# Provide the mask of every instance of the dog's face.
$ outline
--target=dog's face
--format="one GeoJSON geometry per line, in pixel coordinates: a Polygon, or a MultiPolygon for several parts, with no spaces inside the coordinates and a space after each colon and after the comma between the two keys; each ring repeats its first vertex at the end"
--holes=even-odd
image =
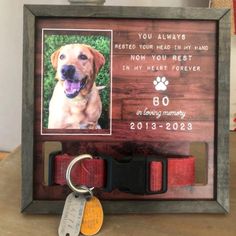
{"type": "Polygon", "coordinates": [[[63,46],[51,55],[51,61],[54,68],[57,72],[56,77],[63,85],[65,94],[68,98],[74,98],[79,94],[86,95],[90,92],[95,80],[96,76],[100,69],[105,63],[104,56],[99,52],[88,45],[82,44],[70,44],[63,46]]]}

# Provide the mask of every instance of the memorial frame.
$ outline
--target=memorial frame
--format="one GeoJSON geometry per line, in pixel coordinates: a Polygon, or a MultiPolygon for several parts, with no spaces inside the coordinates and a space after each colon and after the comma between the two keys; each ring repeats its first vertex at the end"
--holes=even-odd
{"type": "Polygon", "coordinates": [[[217,22],[217,47],[216,82],[215,119],[214,129],[215,133],[214,153],[215,166],[214,199],[210,200],[206,199],[186,200],[152,200],[144,201],[142,200],[102,201],[105,213],[110,214],[123,214],[134,213],[138,214],[157,213],[227,213],[229,210],[229,157],[228,153],[229,137],[229,78],[230,74],[229,70],[230,66],[230,9],[182,8],[159,8],[137,7],[86,6],[28,5],[24,5],[24,39],[23,62],[23,90],[22,113],[22,193],[21,210],[26,213],[55,214],[59,214],[62,212],[64,201],[35,200],[34,195],[34,182],[33,177],[36,166],[35,162],[34,149],[37,144],[34,137],[35,108],[35,54],[36,46],[35,27],[37,19],[44,18],[54,19],[73,18],[80,18],[129,19],[140,19],[151,20],[155,19],[168,20],[189,20],[200,21],[204,20],[217,22]]]}

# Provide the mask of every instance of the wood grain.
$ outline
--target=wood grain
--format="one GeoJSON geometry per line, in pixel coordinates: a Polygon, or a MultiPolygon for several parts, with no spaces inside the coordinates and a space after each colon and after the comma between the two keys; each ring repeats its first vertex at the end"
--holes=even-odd
{"type": "MultiPolygon", "coordinates": [[[[22,209],[28,212],[39,212],[43,213],[60,212],[62,208],[62,201],[68,193],[70,189],[58,186],[45,186],[44,181],[44,173],[43,145],[45,141],[62,141],[63,151],[68,152],[86,151],[94,153],[104,151],[120,158],[129,150],[129,144],[136,144],[131,152],[144,153],[156,152],[159,148],[162,152],[188,153],[190,142],[203,142],[207,144],[208,180],[207,185],[195,185],[188,189],[173,189],[165,195],[141,198],[137,196],[128,196],[118,192],[109,194],[98,193],[105,199],[126,199],[126,201],[104,201],[105,212],[115,213],[158,212],[226,212],[228,208],[228,195],[227,188],[228,178],[228,162],[224,160],[227,153],[227,114],[229,66],[228,27],[228,10],[191,9],[175,8],[146,8],[100,7],[38,6],[25,6],[25,13],[24,50],[23,117],[22,153],[23,159],[23,167],[22,176],[23,186],[22,209]],[[193,122],[194,128],[192,132],[169,131],[162,129],[152,132],[143,131],[141,136],[137,130],[132,131],[128,130],[130,123],[122,119],[128,115],[123,115],[124,101],[148,99],[152,94],[147,81],[151,82],[157,76],[162,76],[166,74],[156,69],[147,73],[141,70],[139,74],[121,71],[121,66],[130,63],[130,55],[128,51],[122,52],[113,49],[114,54],[113,67],[113,90],[112,99],[113,103],[112,118],[112,136],[102,136],[103,145],[101,141],[101,137],[85,135],[81,136],[41,135],[41,66],[42,53],[41,48],[41,29],[46,27],[68,29],[78,28],[83,29],[112,29],[117,38],[124,36],[125,32],[130,32],[124,43],[132,39],[137,31],[144,32],[150,31],[165,33],[165,32],[189,34],[189,40],[196,42],[208,41],[209,49],[206,53],[195,50],[185,54],[194,54],[193,61],[178,61],[172,65],[179,66],[189,66],[193,63],[200,63],[201,69],[199,73],[174,71],[167,71],[168,79],[170,83],[167,94],[172,99],[195,103],[205,101],[210,112],[208,117],[204,110],[200,119],[193,122]],[[163,198],[157,206],[156,202],[157,198],[163,198]],[[179,86],[175,83],[175,79],[179,79],[179,86]],[[144,76],[151,80],[143,81],[144,76]],[[182,91],[182,95],[177,92],[182,91]],[[215,164],[219,162],[219,167],[215,164]],[[140,201],[130,201],[135,199],[140,201]]],[[[195,114],[193,108],[188,106],[189,114],[195,114]]],[[[159,51],[146,51],[147,55],[151,53],[159,54],[159,51]]],[[[170,57],[175,53],[165,52],[170,57]]],[[[139,55],[141,51],[137,51],[134,55],[139,55]]],[[[168,44],[173,45],[173,41],[167,42],[168,44]]],[[[182,55],[183,51],[179,50],[178,53],[182,55]]]]}
{"type": "MultiPolygon", "coordinates": [[[[56,21],[45,19],[37,22],[37,42],[36,85],[35,89],[36,101],[35,137],[37,144],[35,148],[35,161],[37,167],[34,172],[36,186],[34,193],[36,199],[64,199],[69,189],[58,186],[42,186],[44,163],[41,155],[43,143],[47,141],[61,141],[63,145],[63,151],[76,154],[75,149],[78,153],[87,152],[98,155],[102,153],[121,159],[127,149],[127,145],[137,147],[138,143],[142,142],[137,149],[132,148],[130,155],[134,153],[148,155],[151,151],[158,152],[188,154],[189,150],[189,144],[196,141],[210,143],[214,141],[215,93],[215,51],[216,43],[214,39],[216,35],[216,22],[200,22],[188,21],[159,21],[137,20],[129,22],[125,19],[113,20],[100,19],[95,21],[91,19],[73,19],[56,21]],[[42,55],[41,48],[41,27],[77,28],[79,24],[79,29],[88,28],[109,29],[113,30],[112,87],[112,135],[102,136],[102,141],[97,141],[99,133],[104,133],[104,130],[95,130],[92,135],[70,135],[62,136],[49,134],[70,132],[76,134],[78,130],[47,130],[42,137],[40,130],[41,124],[41,59],[42,55]],[[137,46],[141,44],[170,44],[173,49],[174,44],[178,44],[182,47],[187,44],[196,45],[207,43],[210,49],[205,53],[191,50],[186,53],[192,55],[191,60],[182,61],[184,50],[164,52],[160,55],[168,55],[165,61],[155,61],[153,57],[159,55],[157,50],[142,50],[145,60],[141,61],[131,60],[131,55],[139,55],[140,50],[117,50],[114,44],[131,42],[137,46]],[[143,110],[146,106],[150,109],[157,109],[152,104],[152,96],[168,96],[171,102],[167,109],[163,106],[158,107],[159,110],[176,111],[182,110],[186,111],[186,117],[182,119],[174,116],[168,117],[163,116],[159,119],[134,116],[138,109],[143,110]],[[168,89],[164,95],[157,93],[153,86],[153,81],[156,77],[166,75],[169,82],[168,89]],[[186,34],[186,40],[159,40],[155,37],[159,34],[166,34],[166,32],[176,34],[186,34]],[[170,70],[174,66],[192,66],[199,65],[202,69],[197,72],[184,72],[170,70]],[[167,130],[166,121],[175,122],[179,126],[184,122],[185,130],[167,130]],[[164,64],[169,67],[167,71],[147,71],[147,66],[164,64]],[[153,39],[147,40],[138,39],[138,32],[145,33],[151,31],[153,39]],[[143,122],[141,131],[137,129],[131,130],[131,121],[143,122]],[[125,64],[132,68],[140,64],[144,69],[139,71],[121,69],[125,64]],[[172,60],[174,54],[181,54],[180,62],[172,60]],[[187,125],[190,121],[193,127],[191,131],[186,130],[187,125]],[[156,123],[157,129],[149,130],[153,122],[156,123]],[[147,126],[146,120],[152,122],[148,124],[149,129],[145,130],[147,126]],[[93,145],[85,145],[86,141],[90,141],[93,145]],[[107,148],[111,142],[113,148],[107,148]],[[152,140],[157,140],[155,144],[152,140]],[[74,145],[78,147],[73,149],[74,145]],[[164,144],[164,148],[160,147],[164,144]]],[[[142,197],[117,192],[106,194],[100,193],[101,198],[110,199],[130,199],[181,198],[189,199],[196,198],[213,198],[213,175],[209,175],[209,184],[205,186],[195,186],[190,189],[181,188],[169,190],[167,194],[142,197]]],[[[212,147],[209,147],[209,163],[213,168],[213,154],[212,147]]],[[[79,133],[88,134],[91,132],[86,130],[79,133]]],[[[109,130],[105,131],[109,135],[109,130]]]]}

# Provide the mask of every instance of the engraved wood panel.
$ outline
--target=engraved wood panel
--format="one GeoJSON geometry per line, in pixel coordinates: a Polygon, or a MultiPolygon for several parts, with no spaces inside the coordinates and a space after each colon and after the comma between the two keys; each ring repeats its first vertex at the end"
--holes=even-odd
{"type": "MultiPolygon", "coordinates": [[[[184,188],[170,189],[167,194],[142,197],[118,192],[110,193],[99,193],[103,199],[157,199],[161,198],[170,199],[212,199],[214,195],[213,187],[214,183],[214,142],[215,114],[216,48],[216,34],[217,26],[215,21],[160,20],[118,19],[51,19],[44,18],[36,22],[36,33],[35,108],[35,125],[34,129],[35,143],[35,152],[34,191],[35,199],[64,199],[68,192],[68,188],[59,186],[46,186],[43,182],[44,161],[42,155],[42,146],[44,141],[59,141],[63,143],[63,151],[76,155],[80,153],[88,152],[94,154],[105,153],[113,157],[120,158],[125,155],[138,154],[173,153],[185,155],[189,153],[189,142],[207,142],[208,148],[208,184],[184,188]],[[73,135],[64,135],[68,130],[54,130],[45,135],[41,135],[41,126],[42,114],[41,110],[42,94],[41,82],[43,69],[42,60],[42,28],[53,28],[68,29],[61,34],[74,34],[73,29],[97,29],[112,30],[113,34],[111,71],[112,87],[112,102],[110,108],[112,122],[111,135],[98,135],[105,131],[97,130],[93,131],[93,136],[88,130],[80,131],[85,135],[76,135],[79,130],[69,130],[73,135]],[[164,90],[155,89],[161,82],[164,90]],[[162,101],[167,97],[169,101],[162,101]],[[158,96],[158,101],[154,99],[158,96]]],[[[93,33],[99,35],[98,31],[93,33]]]]}

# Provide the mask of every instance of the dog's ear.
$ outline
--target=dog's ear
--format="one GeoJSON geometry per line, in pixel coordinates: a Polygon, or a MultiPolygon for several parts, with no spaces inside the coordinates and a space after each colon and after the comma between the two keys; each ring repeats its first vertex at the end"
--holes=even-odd
{"type": "Polygon", "coordinates": [[[90,48],[91,51],[94,56],[94,64],[95,74],[97,74],[101,68],[105,63],[105,59],[103,55],[97,50],[93,48],[90,48]]]}
{"type": "Polygon", "coordinates": [[[55,70],[57,69],[58,62],[58,58],[60,53],[61,48],[57,50],[51,55],[51,61],[52,65],[55,70]]]}

